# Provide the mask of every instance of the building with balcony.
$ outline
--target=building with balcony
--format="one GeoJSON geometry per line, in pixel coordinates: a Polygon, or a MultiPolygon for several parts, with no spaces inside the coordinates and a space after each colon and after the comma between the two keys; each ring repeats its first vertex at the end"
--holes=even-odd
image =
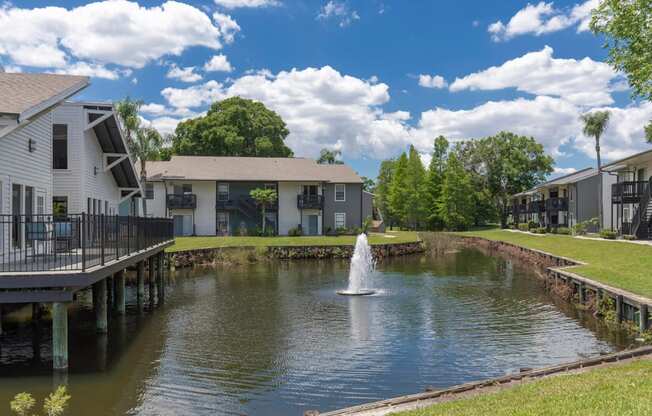
{"type": "Polygon", "coordinates": [[[533,222],[542,227],[550,228],[563,227],[572,227],[577,224],[598,217],[599,202],[603,204],[603,219],[604,227],[609,229],[612,225],[609,198],[611,185],[615,182],[615,178],[607,173],[603,173],[603,196],[601,202],[599,195],[599,176],[595,168],[586,168],[577,172],[554,179],[541,184],[526,192],[514,195],[510,215],[513,222],[518,223],[524,223],[533,222]]]}
{"type": "Polygon", "coordinates": [[[363,191],[361,178],[347,165],[321,165],[311,159],[299,158],[218,157],[198,156],[175,156],[169,161],[148,162],[147,171],[148,175],[145,191],[148,210],[153,216],[173,217],[175,235],[258,235],[262,230],[262,208],[249,196],[252,190],[260,188],[273,189],[277,194],[276,202],[266,207],[267,232],[286,236],[292,229],[300,229],[303,235],[320,235],[332,233],[339,229],[360,227],[365,219],[372,216],[372,194],[363,191]]]}
{"type": "Polygon", "coordinates": [[[640,239],[652,240],[652,204],[650,203],[652,181],[652,150],[648,150],[608,164],[603,169],[615,178],[616,182],[610,186],[610,213],[615,230],[622,234],[633,235],[640,239]]]}

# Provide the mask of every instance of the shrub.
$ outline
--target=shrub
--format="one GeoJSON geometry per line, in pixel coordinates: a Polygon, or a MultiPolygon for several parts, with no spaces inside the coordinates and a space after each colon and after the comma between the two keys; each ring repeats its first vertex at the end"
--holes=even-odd
{"type": "Polygon", "coordinates": [[[336,234],[339,235],[346,235],[348,233],[348,229],[345,227],[341,227],[336,229],[336,234]]]}
{"type": "Polygon", "coordinates": [[[629,234],[625,234],[624,236],[623,234],[623,239],[630,241],[635,240],[638,238],[634,235],[629,234]]]}
{"type": "Polygon", "coordinates": [[[618,234],[614,231],[609,229],[604,229],[600,231],[600,237],[604,239],[608,239],[612,240],[616,239],[617,235],[618,234]]]}
{"type": "Polygon", "coordinates": [[[291,236],[300,236],[302,235],[302,231],[301,228],[297,227],[295,227],[288,230],[288,235],[291,236]]]}
{"type": "Polygon", "coordinates": [[[529,230],[538,228],[539,226],[540,225],[534,222],[535,221],[530,221],[528,224],[528,228],[529,230]]]}
{"type": "Polygon", "coordinates": [[[599,223],[599,222],[598,218],[594,218],[578,223],[574,226],[573,227],[573,234],[578,235],[586,235],[589,230],[589,229],[593,229],[597,227],[599,223]]]}
{"type": "Polygon", "coordinates": [[[563,235],[567,235],[571,234],[571,232],[570,228],[566,227],[559,227],[556,229],[556,233],[559,234],[563,235]]]}
{"type": "Polygon", "coordinates": [[[537,227],[532,230],[533,233],[540,234],[546,234],[547,230],[545,227],[537,227]]]}
{"type": "Polygon", "coordinates": [[[519,223],[518,225],[518,229],[521,231],[529,231],[529,225],[524,223],[519,223]]]}
{"type": "MultiPolygon", "coordinates": [[[[66,386],[59,386],[55,391],[45,398],[43,405],[44,414],[51,416],[59,416],[64,413],[68,405],[71,396],[67,394],[66,386]]],[[[35,415],[32,410],[36,404],[36,400],[28,393],[18,393],[10,403],[10,408],[13,413],[19,416],[35,415]]]]}

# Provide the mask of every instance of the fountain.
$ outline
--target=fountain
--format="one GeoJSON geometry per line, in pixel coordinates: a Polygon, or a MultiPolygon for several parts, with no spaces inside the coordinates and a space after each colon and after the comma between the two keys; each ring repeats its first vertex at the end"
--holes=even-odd
{"type": "Polygon", "coordinates": [[[376,291],[368,288],[369,278],[373,275],[375,266],[371,248],[368,242],[367,235],[362,232],[357,238],[353,256],[351,262],[349,277],[349,285],[347,289],[336,292],[341,295],[354,296],[361,296],[374,294],[376,291]]]}

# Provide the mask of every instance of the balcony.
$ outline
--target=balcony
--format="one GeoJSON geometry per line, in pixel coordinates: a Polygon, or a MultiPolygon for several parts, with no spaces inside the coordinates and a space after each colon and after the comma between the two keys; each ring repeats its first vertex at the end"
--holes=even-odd
{"type": "Polygon", "coordinates": [[[59,272],[85,272],[115,261],[120,261],[164,243],[171,243],[173,239],[173,224],[171,219],[101,215],[73,214],[62,217],[47,215],[0,215],[0,274],[59,272]]]}
{"type": "Polygon", "coordinates": [[[562,197],[556,197],[554,198],[550,198],[545,201],[545,210],[548,212],[564,211],[568,211],[568,198],[562,197]]]}
{"type": "Polygon", "coordinates": [[[546,206],[545,201],[541,200],[537,201],[533,201],[528,204],[528,212],[531,213],[541,213],[546,211],[546,206]]]}
{"type": "Polygon", "coordinates": [[[620,182],[612,185],[612,202],[616,204],[639,203],[644,192],[647,181],[626,181],[624,182],[620,182]]]}
{"type": "Polygon", "coordinates": [[[297,196],[297,205],[298,209],[323,209],[324,203],[324,199],[322,195],[307,195],[301,194],[297,196]]]}
{"type": "Polygon", "coordinates": [[[167,209],[195,209],[197,206],[197,199],[195,194],[168,194],[167,197],[167,209]]]}

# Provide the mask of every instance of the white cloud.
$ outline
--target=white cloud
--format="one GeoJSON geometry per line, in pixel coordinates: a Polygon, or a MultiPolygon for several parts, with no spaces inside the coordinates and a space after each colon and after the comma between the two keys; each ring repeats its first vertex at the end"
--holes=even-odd
{"type": "Polygon", "coordinates": [[[221,54],[217,55],[214,55],[210,60],[205,63],[204,67],[204,71],[211,72],[232,72],[233,68],[225,55],[221,54]]]}
{"type": "Polygon", "coordinates": [[[180,67],[173,63],[172,63],[166,75],[167,78],[172,79],[176,79],[184,82],[191,83],[196,82],[202,79],[201,75],[195,72],[195,66],[185,67],[180,67]]]}
{"type": "Polygon", "coordinates": [[[505,24],[500,20],[489,25],[488,30],[494,41],[499,41],[508,40],[517,36],[529,34],[537,36],[562,30],[577,25],[577,32],[587,31],[591,16],[591,11],[599,5],[600,0],[588,0],[582,3],[577,4],[569,10],[561,10],[555,9],[553,2],[546,2],[542,1],[535,5],[528,3],[524,8],[520,10],[505,24]]]}
{"type": "Polygon", "coordinates": [[[553,49],[547,46],[540,51],[528,53],[520,57],[507,61],[499,66],[495,66],[457,79],[450,85],[450,90],[454,92],[464,90],[495,90],[507,88],[515,88],[520,91],[536,95],[549,95],[563,98],[575,104],[591,106],[611,104],[613,101],[610,92],[618,88],[611,84],[620,78],[608,64],[594,61],[587,57],[581,60],[571,59],[557,59],[553,57],[553,49]]]}
{"type": "Polygon", "coordinates": [[[214,0],[215,4],[229,9],[240,8],[255,8],[262,7],[279,6],[281,3],[275,0],[214,0]]]}
{"type": "Polygon", "coordinates": [[[237,34],[241,29],[237,22],[232,18],[228,15],[217,12],[213,13],[213,19],[218,26],[221,34],[225,43],[230,44],[234,41],[236,32],[237,34]]]}
{"type": "Polygon", "coordinates": [[[445,79],[441,76],[437,75],[432,76],[427,74],[419,74],[419,86],[426,88],[441,89],[446,87],[447,83],[445,79]]]}
{"type": "Polygon", "coordinates": [[[346,27],[355,21],[361,19],[356,10],[351,9],[347,3],[345,2],[335,0],[331,0],[322,7],[317,17],[318,20],[337,20],[340,27],[346,27]]]}
{"type": "Polygon", "coordinates": [[[553,175],[558,176],[568,175],[577,172],[577,169],[572,167],[567,168],[555,167],[554,166],[553,175]]]}
{"type": "Polygon", "coordinates": [[[206,83],[185,88],[175,88],[169,87],[162,90],[161,93],[168,103],[173,107],[182,109],[195,108],[211,104],[213,102],[225,98],[224,92],[222,83],[211,80],[206,83]]]}
{"type": "Polygon", "coordinates": [[[124,71],[115,70],[111,70],[101,65],[95,64],[88,64],[90,63],[80,61],[63,68],[55,70],[54,73],[60,74],[77,75],[93,77],[114,80],[118,79],[122,75],[127,75],[128,73],[124,71]]]}
{"type": "Polygon", "coordinates": [[[194,46],[202,46],[216,50],[221,48],[222,34],[219,21],[213,22],[210,17],[198,8],[175,1],[168,1],[159,6],[147,7],[125,0],[95,2],[74,8],[50,7],[29,9],[15,7],[8,3],[0,7],[0,54],[9,57],[14,64],[37,67],[63,68],[78,60],[96,64],[114,64],[132,68],[141,68],[149,62],[167,55],[179,55],[185,50],[194,46]]]}

